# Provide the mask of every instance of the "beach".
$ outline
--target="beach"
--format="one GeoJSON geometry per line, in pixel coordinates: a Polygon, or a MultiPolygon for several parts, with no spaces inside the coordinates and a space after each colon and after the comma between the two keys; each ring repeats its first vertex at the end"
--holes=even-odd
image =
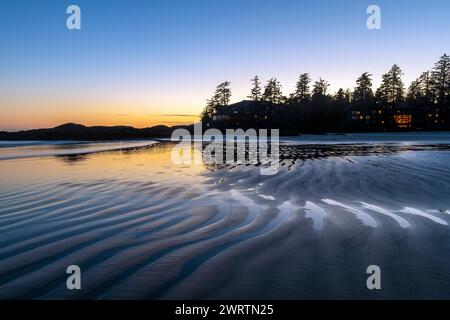
{"type": "Polygon", "coordinates": [[[280,138],[280,168],[276,175],[262,176],[257,165],[218,166],[199,164],[176,165],[171,161],[171,152],[175,144],[169,141],[139,141],[118,143],[44,142],[29,143],[11,142],[0,144],[0,299],[413,299],[450,298],[450,132],[423,133],[324,135],[280,138]],[[82,290],[68,290],[66,268],[70,265],[79,265],[82,272],[82,290]],[[382,290],[368,290],[366,268],[371,265],[379,265],[382,273],[382,290]]]}

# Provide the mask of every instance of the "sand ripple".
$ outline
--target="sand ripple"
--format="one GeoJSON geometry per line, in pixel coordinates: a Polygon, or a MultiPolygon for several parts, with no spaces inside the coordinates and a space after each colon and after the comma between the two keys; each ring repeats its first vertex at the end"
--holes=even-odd
{"type": "MultiPolygon", "coordinates": [[[[53,157],[0,161],[1,170],[7,174],[0,190],[0,298],[81,298],[104,299],[127,298],[256,298],[345,297],[364,296],[364,292],[351,290],[353,284],[345,282],[348,270],[358,272],[371,258],[389,266],[426,256],[425,267],[435,269],[444,288],[450,280],[442,276],[448,269],[447,246],[448,237],[450,179],[449,156],[446,150],[420,149],[386,153],[373,146],[375,152],[359,154],[350,146],[320,149],[316,146],[310,147],[309,153],[321,155],[317,159],[308,156],[293,160],[274,176],[260,176],[258,166],[246,166],[224,169],[204,167],[176,167],[170,163],[170,145],[163,144],[151,149],[109,152],[70,160],[53,157]],[[80,265],[83,273],[83,291],[68,291],[65,286],[65,268],[72,264],[80,265]],[[336,282],[339,290],[324,291],[324,282],[311,282],[317,273],[336,282]],[[368,256],[369,248],[375,250],[375,256],[368,256]]],[[[448,288],[436,291],[438,296],[450,296],[448,288]]],[[[428,294],[429,282],[417,285],[428,294]]],[[[409,290],[405,281],[397,290],[409,290]]],[[[411,275],[419,271],[405,267],[411,275]]]]}

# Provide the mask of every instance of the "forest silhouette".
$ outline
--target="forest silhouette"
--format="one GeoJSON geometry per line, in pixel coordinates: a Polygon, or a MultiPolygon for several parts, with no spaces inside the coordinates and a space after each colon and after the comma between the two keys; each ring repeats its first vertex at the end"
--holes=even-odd
{"type": "Polygon", "coordinates": [[[449,112],[450,102],[450,57],[445,53],[430,71],[425,71],[406,89],[402,78],[403,72],[396,63],[388,72],[382,75],[381,85],[374,91],[372,81],[372,74],[365,72],[357,79],[353,90],[341,88],[333,94],[328,93],[329,82],[321,78],[313,83],[309,73],[304,73],[299,76],[294,92],[287,96],[283,94],[281,83],[275,78],[269,79],[263,89],[260,79],[256,75],[251,81],[252,86],[247,100],[230,105],[231,91],[231,83],[227,81],[220,84],[209,100],[201,115],[202,122],[209,128],[279,128],[283,134],[292,134],[310,132],[351,132],[413,130],[447,130],[450,126],[449,112]]]}

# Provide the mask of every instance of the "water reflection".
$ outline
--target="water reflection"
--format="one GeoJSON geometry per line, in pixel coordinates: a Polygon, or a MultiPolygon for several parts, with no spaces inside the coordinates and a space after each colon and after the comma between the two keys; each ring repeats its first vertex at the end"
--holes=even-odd
{"type": "MultiPolygon", "coordinates": [[[[279,165],[286,168],[291,169],[294,164],[298,163],[302,163],[309,160],[314,160],[332,158],[345,158],[351,161],[350,157],[375,156],[387,156],[394,155],[406,152],[419,151],[450,151],[450,144],[410,144],[388,143],[382,143],[370,144],[366,143],[354,144],[307,144],[297,145],[280,143],[279,148],[279,165]]],[[[229,164],[218,163],[212,164],[205,164],[205,167],[209,170],[231,169],[242,166],[260,166],[259,156],[256,162],[251,161],[250,155],[258,155],[259,151],[258,147],[247,143],[244,149],[241,149],[245,151],[244,163],[240,164],[233,163],[229,164]]],[[[216,148],[223,148],[222,154],[226,154],[224,145],[216,144],[216,148]]],[[[237,147],[234,150],[234,159],[237,159],[237,147]]]]}
{"type": "Polygon", "coordinates": [[[450,193],[449,144],[390,144],[280,145],[280,163],[302,163],[272,176],[261,176],[256,164],[239,166],[235,168],[194,164],[175,165],[170,158],[175,143],[162,142],[153,146],[85,154],[8,159],[0,162],[0,298],[133,299],[164,298],[181,299],[204,298],[270,298],[274,299],[371,297],[358,275],[366,277],[365,268],[375,258],[391,271],[393,281],[407,275],[422,282],[399,281],[379,294],[381,298],[450,297],[449,256],[450,193]],[[65,265],[79,264],[83,271],[83,291],[67,291],[65,265]]]}

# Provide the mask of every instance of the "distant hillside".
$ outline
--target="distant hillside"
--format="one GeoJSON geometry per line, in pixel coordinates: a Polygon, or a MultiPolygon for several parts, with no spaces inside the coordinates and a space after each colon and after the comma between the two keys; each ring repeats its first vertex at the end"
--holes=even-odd
{"type": "Polygon", "coordinates": [[[169,127],[162,125],[140,129],[128,126],[98,126],[88,127],[80,124],[68,123],[53,128],[45,129],[37,129],[15,132],[8,132],[0,131],[0,140],[110,140],[133,139],[141,139],[154,138],[169,137],[173,131],[178,128],[184,128],[189,129],[193,126],[181,126],[169,127]]]}

